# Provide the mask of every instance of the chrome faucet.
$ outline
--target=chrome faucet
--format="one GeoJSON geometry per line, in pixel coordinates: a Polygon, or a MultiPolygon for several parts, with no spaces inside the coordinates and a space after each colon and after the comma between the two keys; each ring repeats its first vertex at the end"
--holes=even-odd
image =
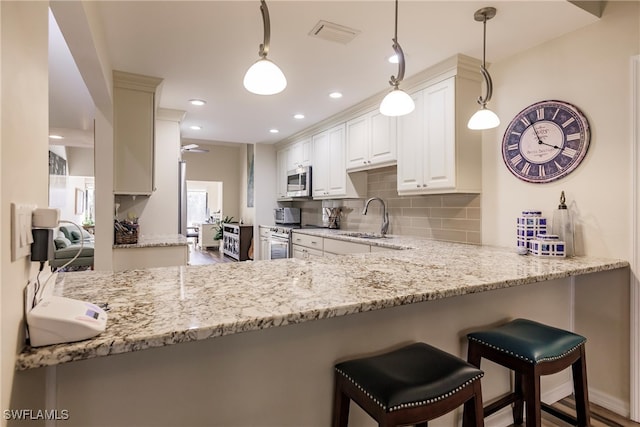
{"type": "Polygon", "coordinates": [[[387,209],[385,202],[381,198],[377,197],[373,197],[368,199],[365,203],[364,208],[362,214],[365,215],[367,214],[368,207],[370,203],[374,200],[378,200],[382,205],[383,209],[382,220],[382,224],[380,233],[383,237],[388,232],[389,224],[389,219],[387,209]]]}

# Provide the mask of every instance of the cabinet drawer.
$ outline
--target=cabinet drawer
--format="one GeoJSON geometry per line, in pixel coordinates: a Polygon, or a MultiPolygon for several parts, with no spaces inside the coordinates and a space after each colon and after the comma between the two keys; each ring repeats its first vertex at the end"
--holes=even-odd
{"type": "Polygon", "coordinates": [[[370,245],[352,242],[333,239],[324,239],[324,252],[328,253],[337,254],[347,254],[362,253],[366,253],[370,252],[370,245]]]}
{"type": "Polygon", "coordinates": [[[292,248],[293,258],[303,259],[307,259],[320,257],[324,257],[323,251],[316,249],[310,248],[303,246],[294,244],[292,248]]]}
{"type": "Polygon", "coordinates": [[[295,231],[292,235],[292,244],[320,250],[321,252],[323,249],[323,238],[321,237],[313,236],[300,233],[295,233],[295,231]]]}

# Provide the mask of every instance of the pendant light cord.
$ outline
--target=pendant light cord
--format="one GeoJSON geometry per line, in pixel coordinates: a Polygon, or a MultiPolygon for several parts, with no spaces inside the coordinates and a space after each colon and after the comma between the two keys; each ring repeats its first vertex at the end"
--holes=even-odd
{"type": "Polygon", "coordinates": [[[493,89],[492,80],[486,68],[486,33],[487,13],[483,11],[483,53],[481,69],[481,73],[485,81],[486,91],[486,96],[479,96],[476,102],[484,108],[491,98],[493,89]]]}
{"type": "Polygon", "coordinates": [[[263,42],[260,46],[259,52],[259,56],[265,59],[269,51],[270,41],[270,21],[268,8],[266,4],[265,0],[261,0],[261,4],[260,9],[262,14],[263,22],[263,42]]]}
{"type": "Polygon", "coordinates": [[[393,42],[392,46],[395,52],[398,59],[398,72],[397,77],[391,75],[389,83],[397,89],[399,85],[399,83],[403,80],[405,71],[405,61],[404,54],[400,45],[398,42],[397,32],[398,30],[398,0],[395,0],[395,26],[393,42]]]}

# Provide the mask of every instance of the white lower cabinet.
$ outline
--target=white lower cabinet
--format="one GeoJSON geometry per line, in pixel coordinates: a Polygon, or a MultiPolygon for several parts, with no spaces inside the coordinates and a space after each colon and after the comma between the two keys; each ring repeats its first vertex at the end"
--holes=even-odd
{"type": "Polygon", "coordinates": [[[324,253],[337,254],[348,254],[363,253],[367,253],[371,251],[371,246],[367,244],[363,244],[354,242],[344,241],[335,239],[325,238],[324,241],[324,253]]]}
{"type": "Polygon", "coordinates": [[[361,243],[325,237],[320,237],[296,232],[292,232],[292,246],[293,258],[310,259],[314,257],[321,257],[327,254],[337,255],[341,255],[361,253],[378,252],[393,250],[393,248],[374,246],[365,243],[361,243]]]}
{"type": "Polygon", "coordinates": [[[260,242],[259,251],[259,260],[270,260],[270,240],[271,232],[270,227],[260,226],[259,229],[259,244],[260,242]]]}
{"type": "Polygon", "coordinates": [[[466,122],[472,113],[477,95],[475,88],[479,91],[479,84],[471,80],[459,78],[454,76],[429,86],[411,95],[416,105],[414,113],[398,118],[398,146],[397,189],[399,194],[432,194],[461,192],[468,193],[479,193],[481,189],[481,133],[466,129],[466,122]]]}
{"type": "Polygon", "coordinates": [[[309,259],[323,257],[324,255],[323,251],[302,246],[298,245],[293,245],[292,250],[293,258],[304,259],[309,259]]]}

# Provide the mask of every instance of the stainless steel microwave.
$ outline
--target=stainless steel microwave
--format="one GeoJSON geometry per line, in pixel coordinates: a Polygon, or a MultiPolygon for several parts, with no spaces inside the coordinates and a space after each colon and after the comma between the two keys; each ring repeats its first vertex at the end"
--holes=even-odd
{"type": "Polygon", "coordinates": [[[287,182],[286,197],[312,197],[312,177],[311,166],[307,166],[305,167],[300,167],[287,172],[287,182]]]}
{"type": "Polygon", "coordinates": [[[298,208],[283,207],[274,209],[274,220],[276,224],[300,224],[300,209],[298,208]]]}

